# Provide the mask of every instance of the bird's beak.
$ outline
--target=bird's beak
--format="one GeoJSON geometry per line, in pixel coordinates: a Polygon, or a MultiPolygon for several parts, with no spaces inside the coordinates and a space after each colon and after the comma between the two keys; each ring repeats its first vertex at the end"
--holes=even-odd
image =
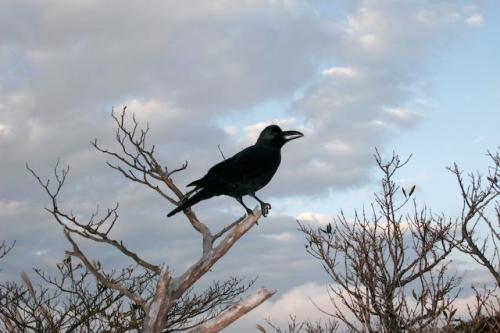
{"type": "Polygon", "coordinates": [[[299,138],[304,136],[302,132],[292,130],[290,131],[285,131],[283,132],[283,136],[286,142],[299,138]]]}

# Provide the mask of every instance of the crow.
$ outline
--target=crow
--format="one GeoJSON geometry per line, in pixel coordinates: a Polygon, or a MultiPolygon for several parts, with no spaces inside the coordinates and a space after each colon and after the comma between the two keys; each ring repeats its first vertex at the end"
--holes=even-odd
{"type": "Polygon", "coordinates": [[[194,189],[188,193],[197,192],[188,198],[180,202],[179,206],[170,212],[167,216],[169,217],[196,204],[201,201],[215,196],[226,195],[235,198],[245,209],[248,214],[253,214],[252,210],[244,204],[242,197],[248,195],[254,198],[260,203],[263,216],[267,216],[269,210],[272,206],[258,198],[255,193],[269,183],[279,166],[281,161],[281,149],[285,143],[303,136],[302,132],[296,131],[283,131],[278,125],[269,125],[260,134],[255,144],[239,152],[230,158],[226,159],[210,168],[206,175],[201,178],[190,183],[186,186],[194,186],[194,189]]]}

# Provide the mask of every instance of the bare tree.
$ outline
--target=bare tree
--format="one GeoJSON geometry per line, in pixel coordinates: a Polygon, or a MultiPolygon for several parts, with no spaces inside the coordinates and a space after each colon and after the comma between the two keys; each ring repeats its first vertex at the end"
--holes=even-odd
{"type": "Polygon", "coordinates": [[[485,177],[478,172],[470,173],[468,183],[462,178],[462,173],[456,163],[449,169],[456,177],[461,193],[463,204],[462,215],[460,221],[461,238],[457,242],[458,248],[465,253],[471,255],[474,260],[487,269],[495,279],[498,287],[500,285],[500,202],[498,199],[500,196],[500,155],[498,152],[494,154],[490,152],[488,155],[493,163],[488,169],[488,175],[485,177]],[[481,228],[483,231],[484,237],[481,237],[481,228]]]}
{"type": "MultiPolygon", "coordinates": [[[[131,328],[134,324],[128,312],[131,305],[124,301],[123,296],[117,293],[101,284],[93,284],[88,281],[89,273],[79,265],[75,266],[69,257],[56,266],[60,274],[58,278],[46,276],[43,272],[36,270],[46,284],[36,286],[25,272],[21,273],[22,283],[8,282],[0,286],[5,296],[0,305],[0,322],[10,332],[24,332],[28,331],[41,332],[57,332],[104,331],[114,328],[131,328]]],[[[151,279],[151,274],[146,273],[141,276],[132,277],[135,273],[131,270],[124,270],[118,274],[112,273],[107,276],[121,283],[127,281],[132,282],[138,287],[141,282],[145,284],[143,280],[151,279]]]]}
{"type": "Polygon", "coordinates": [[[475,286],[472,286],[475,294],[474,302],[467,305],[467,309],[469,318],[468,320],[458,320],[460,323],[454,326],[457,332],[500,332],[500,295],[498,292],[498,288],[486,288],[488,287],[479,288],[475,286]]]}
{"type": "MultiPolygon", "coordinates": [[[[0,307],[3,307],[4,304],[8,304],[8,296],[9,294],[8,289],[8,285],[3,283],[4,282],[0,281],[0,307]]],[[[15,244],[15,241],[10,244],[7,244],[4,239],[0,245],[0,259],[2,259],[11,251],[15,244]]],[[[0,323],[0,332],[2,328],[1,322],[2,324],[1,320],[0,323]]],[[[2,319],[1,315],[0,314],[0,319],[2,319]]]]}
{"type": "Polygon", "coordinates": [[[493,332],[500,331],[500,243],[500,152],[493,153],[489,151],[487,155],[491,161],[486,177],[477,171],[469,173],[467,182],[463,177],[461,171],[456,163],[448,169],[455,175],[459,186],[462,203],[462,212],[459,222],[460,237],[449,240],[455,242],[458,249],[464,253],[469,255],[480,265],[486,268],[495,281],[495,285],[491,287],[484,286],[480,287],[472,285],[475,296],[475,303],[468,305],[468,320],[459,319],[460,324],[454,326],[458,331],[473,332],[493,332]]]}
{"type": "Polygon", "coordinates": [[[448,263],[445,259],[453,248],[453,243],[447,242],[448,238],[453,238],[454,225],[442,216],[435,216],[426,208],[418,208],[412,197],[415,187],[405,190],[394,182],[395,173],[407,163],[394,154],[388,162],[384,162],[378,152],[375,156],[378,167],[382,171],[381,192],[376,195],[370,211],[356,211],[353,218],[349,219],[342,213],[323,229],[313,228],[299,223],[300,229],[306,236],[308,253],[319,260],[333,282],[328,288],[333,306],[333,312],[321,309],[324,313],[343,323],[349,332],[415,332],[434,327],[444,312],[450,310],[450,305],[457,295],[455,290],[458,280],[455,276],[446,274],[448,263]]]}
{"type": "Polygon", "coordinates": [[[331,321],[323,322],[319,321],[315,322],[308,320],[301,321],[297,320],[296,316],[291,315],[288,322],[287,327],[284,329],[280,327],[267,318],[266,323],[268,327],[269,325],[269,329],[267,329],[263,326],[258,323],[257,328],[260,332],[265,333],[269,331],[277,333],[335,333],[339,331],[339,327],[338,322],[330,320],[331,321]]]}
{"type": "MultiPolygon", "coordinates": [[[[233,245],[237,241],[256,224],[262,213],[257,207],[252,214],[238,219],[215,233],[202,223],[191,209],[186,210],[185,214],[189,222],[202,238],[202,253],[198,261],[178,276],[173,276],[167,266],[149,262],[130,249],[121,241],[112,238],[110,234],[118,218],[118,204],[101,214],[98,209],[86,220],[60,207],[58,199],[68,174],[69,167],[60,168],[58,163],[54,169],[55,186],[50,186],[50,180],[43,180],[32,168],[27,167],[50,198],[50,205],[47,209],[58,224],[63,228],[64,234],[71,246],[66,255],[78,258],[88,272],[93,275],[99,284],[127,298],[144,312],[144,318],[140,324],[142,332],[160,332],[169,326],[169,321],[175,320],[168,314],[176,304],[211,267],[230,250],[233,245]],[[119,251],[147,274],[155,278],[155,285],[149,294],[140,288],[114,277],[86,255],[79,246],[75,236],[111,246],[119,251]]],[[[152,190],[169,203],[178,205],[186,196],[175,184],[172,177],[175,173],[185,170],[187,163],[176,169],[170,170],[159,162],[155,155],[155,146],[145,145],[149,127],[142,130],[133,115],[131,125],[126,124],[126,107],[119,115],[111,114],[117,127],[116,140],[120,148],[118,152],[109,150],[99,145],[97,139],[91,143],[99,151],[113,159],[117,163],[107,162],[110,167],[116,170],[131,181],[141,184],[152,190]]],[[[207,322],[203,323],[204,330],[211,332],[219,331],[272,296],[275,292],[262,288],[237,304],[231,306],[207,322]]]]}
{"type": "MultiPolygon", "coordinates": [[[[26,273],[22,273],[23,285],[11,282],[0,285],[0,293],[5,296],[0,300],[0,332],[3,328],[9,331],[78,332],[101,332],[110,331],[117,332],[140,331],[145,314],[142,308],[129,301],[125,295],[94,281],[93,275],[80,263],[76,264],[68,257],[62,262],[57,264],[58,276],[50,276],[36,268],[35,272],[44,284],[35,287],[26,273]]],[[[177,300],[167,315],[167,325],[162,332],[176,332],[189,330],[213,319],[239,301],[239,297],[254,283],[244,284],[241,279],[231,278],[223,282],[217,282],[200,293],[190,290],[177,300]]],[[[149,272],[135,267],[127,267],[118,272],[110,272],[107,278],[152,297],[157,278],[149,272]]]]}
{"type": "Polygon", "coordinates": [[[1,259],[7,255],[13,248],[15,244],[15,241],[10,244],[7,244],[4,239],[0,245],[0,259],[1,259]]]}

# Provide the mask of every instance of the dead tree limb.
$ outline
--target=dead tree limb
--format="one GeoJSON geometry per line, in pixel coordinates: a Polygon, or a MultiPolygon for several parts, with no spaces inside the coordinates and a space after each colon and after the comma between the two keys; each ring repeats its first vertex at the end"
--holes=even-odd
{"type": "Polygon", "coordinates": [[[5,242],[5,239],[0,245],[0,259],[1,259],[7,255],[13,248],[16,242],[14,240],[10,245],[5,242]]]}
{"type": "Polygon", "coordinates": [[[255,292],[239,303],[232,306],[220,314],[220,315],[189,331],[189,333],[213,333],[218,332],[225,328],[238,319],[274,295],[276,291],[270,291],[264,288],[260,288],[255,292]]]}

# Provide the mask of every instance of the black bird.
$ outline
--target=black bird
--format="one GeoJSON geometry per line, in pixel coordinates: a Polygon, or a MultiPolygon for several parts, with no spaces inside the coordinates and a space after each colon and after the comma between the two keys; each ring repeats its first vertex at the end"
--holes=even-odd
{"type": "Polygon", "coordinates": [[[255,193],[269,183],[279,166],[281,161],[281,149],[283,145],[289,141],[302,137],[302,133],[298,131],[283,131],[278,125],[270,125],[261,132],[257,141],[254,145],[246,148],[230,158],[226,159],[210,168],[205,176],[187,185],[196,187],[190,192],[197,192],[179,204],[179,206],[170,212],[167,216],[170,217],[177,213],[190,207],[201,201],[215,196],[226,195],[233,197],[245,208],[248,214],[252,214],[252,210],[245,205],[242,199],[243,196],[249,195],[256,199],[260,204],[263,215],[266,216],[271,205],[258,198],[255,193]]]}

